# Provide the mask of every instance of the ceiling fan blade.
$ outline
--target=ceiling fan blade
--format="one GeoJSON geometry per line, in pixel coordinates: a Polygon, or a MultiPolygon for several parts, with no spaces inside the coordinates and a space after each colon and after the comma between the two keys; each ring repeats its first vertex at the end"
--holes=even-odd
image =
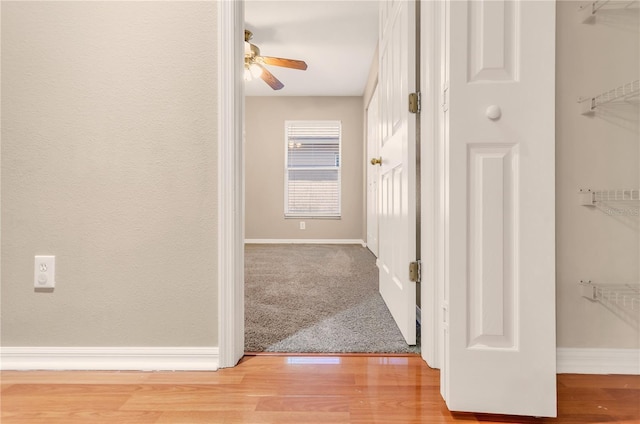
{"type": "Polygon", "coordinates": [[[261,72],[260,78],[266,82],[273,90],[279,90],[284,87],[284,84],[277,79],[274,75],[261,65],[259,64],[255,64],[258,66],[262,69],[262,74],[261,72]]]}
{"type": "Polygon", "coordinates": [[[262,56],[261,58],[263,63],[271,65],[289,68],[301,70],[307,70],[307,65],[304,61],[291,59],[282,58],[274,57],[262,56]]]}

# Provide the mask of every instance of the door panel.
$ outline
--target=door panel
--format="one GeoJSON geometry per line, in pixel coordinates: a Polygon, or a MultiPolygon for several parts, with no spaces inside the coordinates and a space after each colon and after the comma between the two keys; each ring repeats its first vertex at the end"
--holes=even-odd
{"type": "Polygon", "coordinates": [[[444,317],[445,354],[442,390],[450,410],[541,416],[556,416],[555,341],[555,230],[554,226],[555,36],[555,3],[550,1],[452,1],[447,3],[446,41],[449,60],[446,74],[447,98],[444,110],[448,208],[444,317]]]}
{"type": "Polygon", "coordinates": [[[380,270],[380,292],[408,344],[416,344],[416,283],[409,281],[409,262],[416,259],[416,218],[415,192],[416,188],[415,147],[415,115],[409,114],[407,99],[415,87],[415,1],[381,1],[379,76],[379,87],[381,142],[380,155],[383,161],[380,166],[381,212],[379,219],[379,249],[378,266],[380,270]]]}

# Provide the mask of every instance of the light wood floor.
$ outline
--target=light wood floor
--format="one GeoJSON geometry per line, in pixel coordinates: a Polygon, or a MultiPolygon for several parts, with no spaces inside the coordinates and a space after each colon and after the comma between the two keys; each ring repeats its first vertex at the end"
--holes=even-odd
{"type": "Polygon", "coordinates": [[[244,358],[238,367],[214,372],[70,372],[14,371],[1,373],[1,424],[24,423],[70,424],[77,423],[169,423],[173,424],[222,423],[359,423],[363,424],[479,422],[542,423],[640,423],[640,376],[608,376],[558,375],[559,419],[544,419],[449,413],[439,394],[439,372],[428,368],[419,357],[315,356],[250,356],[244,358]]]}

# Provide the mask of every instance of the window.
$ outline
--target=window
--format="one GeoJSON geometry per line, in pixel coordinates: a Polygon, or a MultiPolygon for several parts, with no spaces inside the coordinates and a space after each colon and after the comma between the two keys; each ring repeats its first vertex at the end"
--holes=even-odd
{"type": "Polygon", "coordinates": [[[285,121],[285,217],[340,217],[341,213],[340,199],[341,175],[341,121],[285,121]]]}

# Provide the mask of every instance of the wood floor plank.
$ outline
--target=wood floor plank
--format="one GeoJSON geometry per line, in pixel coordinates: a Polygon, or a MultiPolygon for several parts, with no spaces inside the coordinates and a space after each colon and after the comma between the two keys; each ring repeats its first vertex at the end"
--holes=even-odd
{"type": "Polygon", "coordinates": [[[614,399],[625,401],[629,401],[633,403],[634,399],[636,402],[636,406],[640,409],[640,389],[614,388],[606,388],[601,390],[614,399]]]}
{"type": "Polygon", "coordinates": [[[277,394],[277,389],[274,387],[254,387],[242,384],[215,384],[211,385],[201,384],[145,384],[137,387],[136,391],[132,394],[131,398],[154,398],[158,396],[165,396],[169,398],[173,396],[183,397],[187,396],[202,397],[215,397],[215,396],[236,398],[258,396],[272,396],[277,394]]]}
{"type": "Polygon", "coordinates": [[[164,412],[156,422],[158,424],[210,424],[214,423],[237,424],[265,423],[280,424],[351,424],[349,412],[325,412],[315,411],[315,413],[290,411],[285,412],[263,411],[234,411],[200,412],[202,411],[188,412],[164,412]]]}
{"type": "Polygon", "coordinates": [[[202,371],[198,372],[152,372],[144,382],[157,385],[162,384],[196,384],[217,385],[236,384],[241,382],[245,375],[240,372],[230,372],[232,369],[225,369],[215,372],[202,371]]]}
{"type": "Polygon", "coordinates": [[[615,416],[621,415],[628,416],[638,416],[639,418],[638,422],[640,423],[640,406],[638,406],[638,400],[636,400],[635,405],[626,400],[600,400],[595,402],[581,401],[575,401],[563,402],[558,408],[558,413],[561,415],[578,413],[588,415],[596,415],[611,414],[615,416]]]}
{"type": "Polygon", "coordinates": [[[640,375],[592,375],[570,374],[561,374],[559,378],[562,384],[567,387],[607,388],[640,389],[640,375]]]}
{"type": "MultiPolygon", "coordinates": [[[[561,397],[567,401],[585,401],[594,402],[602,400],[608,400],[616,398],[615,394],[607,391],[607,389],[578,387],[568,388],[565,386],[559,386],[557,389],[558,396],[561,397]]],[[[614,388],[609,390],[615,390],[614,388]]],[[[626,394],[626,390],[623,390],[626,394]]],[[[632,389],[628,390],[632,392],[632,389]]]]}
{"type": "Polygon", "coordinates": [[[418,357],[297,356],[257,356],[244,358],[237,367],[211,372],[2,372],[1,417],[2,424],[25,423],[39,424],[76,423],[196,424],[201,423],[355,424],[474,423],[597,424],[601,423],[640,424],[640,376],[558,375],[558,418],[550,419],[450,412],[440,396],[439,371],[431,369],[418,357]]]}
{"type": "Polygon", "coordinates": [[[155,424],[162,415],[160,412],[144,411],[136,411],[132,412],[124,411],[82,411],[76,412],[61,411],[57,412],[22,413],[10,414],[2,414],[0,420],[1,424],[85,424],[89,423],[94,424],[155,424]]]}
{"type": "Polygon", "coordinates": [[[4,399],[14,399],[21,396],[28,396],[38,400],[43,399],[71,397],[76,397],[80,399],[94,395],[103,396],[109,396],[118,395],[125,397],[132,395],[137,389],[137,385],[123,384],[86,384],[41,384],[37,385],[27,384],[14,384],[2,393],[4,399]]]}
{"type": "Polygon", "coordinates": [[[13,396],[2,394],[2,412],[7,411],[25,413],[61,412],[68,411],[74,413],[86,411],[108,411],[119,410],[127,401],[130,396],[126,394],[108,394],[94,393],[90,395],[57,395],[52,393],[51,395],[39,396],[35,396],[30,394],[13,396]]]}
{"type": "Polygon", "coordinates": [[[241,384],[251,387],[263,388],[266,387],[274,387],[279,390],[291,392],[311,387],[312,386],[328,387],[355,386],[355,379],[353,374],[345,374],[333,375],[329,372],[319,373],[314,372],[307,374],[299,370],[292,373],[287,373],[277,372],[266,375],[246,375],[241,384]]]}
{"type": "Polygon", "coordinates": [[[165,412],[166,411],[255,411],[259,399],[248,397],[240,399],[226,399],[218,396],[214,397],[196,396],[191,395],[187,397],[171,396],[164,398],[134,397],[120,408],[121,410],[130,411],[148,410],[165,412]]]}
{"type": "Polygon", "coordinates": [[[292,411],[323,412],[349,412],[349,398],[342,396],[271,396],[260,398],[255,411],[291,412],[292,411]]]}
{"type": "Polygon", "coordinates": [[[375,423],[386,424],[402,424],[447,423],[462,422],[466,423],[478,421],[473,415],[466,414],[462,420],[456,418],[451,412],[442,413],[436,410],[404,410],[394,411],[390,409],[384,410],[378,410],[374,409],[370,410],[363,410],[351,411],[351,424],[371,424],[375,423]]]}
{"type": "Polygon", "coordinates": [[[128,371],[1,371],[0,378],[3,384],[13,384],[11,383],[30,384],[101,384],[113,382],[115,384],[134,384],[144,382],[155,373],[151,372],[128,371]]]}

